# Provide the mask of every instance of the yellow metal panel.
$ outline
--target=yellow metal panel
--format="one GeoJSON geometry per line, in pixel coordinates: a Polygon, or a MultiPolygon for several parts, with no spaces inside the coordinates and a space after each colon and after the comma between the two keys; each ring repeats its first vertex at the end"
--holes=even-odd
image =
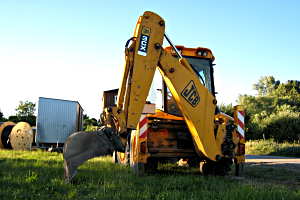
{"type": "Polygon", "coordinates": [[[180,117],[166,113],[158,109],[156,109],[155,113],[156,111],[156,113],[152,115],[148,115],[151,117],[166,119],[173,120],[184,120],[184,118],[182,117],[180,117]]]}
{"type": "Polygon", "coordinates": [[[222,155],[220,146],[217,145],[215,136],[214,135],[214,116],[216,104],[216,101],[214,97],[201,83],[191,67],[185,59],[181,60],[180,62],[169,53],[163,50],[159,64],[161,73],[163,78],[176,101],[183,115],[197,147],[196,149],[201,156],[201,152],[211,160],[216,160],[217,155],[222,155]]]}
{"type": "MultiPolygon", "coordinates": [[[[117,107],[120,109],[124,109],[123,107],[125,95],[127,87],[127,80],[129,75],[130,69],[131,71],[132,65],[133,53],[126,50],[125,53],[125,63],[123,75],[120,90],[119,88],[118,94],[117,107]]],[[[135,46],[135,42],[129,47],[132,48],[135,46]]]]}
{"type": "Polygon", "coordinates": [[[226,132],[226,123],[221,123],[223,124],[219,124],[218,127],[217,131],[216,140],[217,146],[221,147],[221,146],[224,141],[225,136],[226,132]]]}
{"type": "MultiPolygon", "coordinates": [[[[188,56],[202,58],[207,59],[211,59],[209,60],[214,61],[215,59],[213,55],[211,50],[207,48],[202,47],[194,48],[187,48],[183,46],[176,45],[176,47],[180,52],[182,56],[188,56]],[[201,52],[200,54],[198,53],[201,52]]],[[[171,46],[169,46],[165,48],[165,50],[173,55],[176,55],[176,53],[171,46]]]]}
{"type": "Polygon", "coordinates": [[[163,19],[155,13],[149,12],[145,12],[138,22],[135,32],[138,37],[136,40],[135,51],[133,63],[132,79],[130,81],[131,87],[129,97],[129,102],[127,122],[127,128],[135,129],[138,122],[146,100],[150,88],[161,51],[161,48],[156,48],[157,46],[161,46],[163,41],[164,32],[165,28],[163,19]]]}

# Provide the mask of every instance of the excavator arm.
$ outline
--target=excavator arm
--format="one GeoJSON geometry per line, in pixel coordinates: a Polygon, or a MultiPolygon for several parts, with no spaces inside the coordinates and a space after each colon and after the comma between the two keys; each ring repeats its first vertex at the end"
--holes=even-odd
{"type": "Polygon", "coordinates": [[[221,156],[221,149],[217,146],[214,130],[214,117],[216,105],[216,101],[213,95],[209,92],[207,88],[202,85],[199,78],[187,61],[183,58],[178,60],[169,53],[163,50],[159,62],[159,70],[166,84],[173,96],[184,117],[186,123],[191,133],[199,154],[203,153],[207,157],[211,160],[216,160],[218,156],[221,156]]]}
{"type": "Polygon", "coordinates": [[[220,147],[217,145],[214,133],[214,117],[216,101],[213,95],[201,84],[200,80],[186,59],[182,58],[178,59],[162,48],[163,41],[165,33],[165,22],[160,16],[152,12],[147,11],[139,19],[136,26],[132,43],[125,49],[126,61],[121,85],[118,95],[117,106],[110,111],[117,124],[117,128],[119,133],[124,135],[130,131],[136,128],[146,101],[156,68],[158,68],[166,84],[173,96],[183,115],[187,125],[192,135],[198,153],[201,155],[203,154],[211,160],[215,160],[222,155],[220,147]]]}
{"type": "Polygon", "coordinates": [[[164,21],[161,17],[154,13],[150,12],[146,12],[139,19],[136,26],[132,44],[125,49],[126,61],[122,81],[118,94],[117,107],[113,111],[113,115],[118,119],[119,129],[119,133],[127,132],[127,129],[135,129],[140,117],[145,104],[146,99],[148,95],[157,65],[158,65],[161,53],[164,34],[165,30],[164,21]]]}

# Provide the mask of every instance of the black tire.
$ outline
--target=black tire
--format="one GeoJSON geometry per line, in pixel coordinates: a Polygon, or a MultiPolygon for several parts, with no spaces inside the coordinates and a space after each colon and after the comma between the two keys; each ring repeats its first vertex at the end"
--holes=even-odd
{"type": "Polygon", "coordinates": [[[242,176],[244,169],[244,164],[242,163],[237,163],[236,161],[234,162],[235,168],[235,176],[242,176]]]}
{"type": "Polygon", "coordinates": [[[200,172],[205,176],[210,175],[214,175],[215,167],[213,164],[214,163],[208,162],[201,162],[200,165],[200,172]]]}
{"type": "Polygon", "coordinates": [[[202,162],[200,165],[200,172],[204,175],[208,175],[223,176],[227,175],[230,170],[230,165],[231,165],[229,161],[225,160],[216,162],[210,161],[202,162]]]}
{"type": "Polygon", "coordinates": [[[200,165],[200,160],[196,158],[190,158],[190,160],[189,158],[187,162],[189,166],[190,167],[197,167],[197,169],[200,165]]]}
{"type": "Polygon", "coordinates": [[[145,172],[153,172],[157,171],[158,165],[158,160],[155,158],[148,158],[147,163],[146,162],[144,169],[145,167],[145,172]]]}

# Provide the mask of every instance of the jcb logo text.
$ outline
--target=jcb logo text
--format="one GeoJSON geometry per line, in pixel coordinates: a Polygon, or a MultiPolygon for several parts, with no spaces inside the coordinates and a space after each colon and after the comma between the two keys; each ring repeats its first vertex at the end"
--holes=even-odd
{"type": "Polygon", "coordinates": [[[194,107],[197,106],[200,101],[200,97],[198,93],[195,85],[193,81],[191,80],[181,93],[181,94],[185,99],[186,100],[194,107]]]}

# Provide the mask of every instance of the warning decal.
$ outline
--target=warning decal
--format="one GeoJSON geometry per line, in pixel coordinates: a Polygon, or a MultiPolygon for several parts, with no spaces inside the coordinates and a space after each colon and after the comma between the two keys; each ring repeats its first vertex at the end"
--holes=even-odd
{"type": "Polygon", "coordinates": [[[143,27],[140,39],[140,42],[138,48],[138,52],[137,52],[138,54],[143,56],[147,56],[148,45],[150,38],[150,28],[144,27],[143,27]]]}

